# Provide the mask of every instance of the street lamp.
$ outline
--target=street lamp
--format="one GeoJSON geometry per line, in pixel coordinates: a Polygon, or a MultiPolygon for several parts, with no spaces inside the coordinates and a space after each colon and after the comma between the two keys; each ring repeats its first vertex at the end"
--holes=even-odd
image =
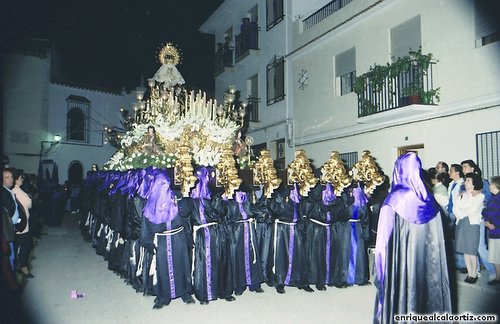
{"type": "Polygon", "coordinates": [[[52,149],[56,145],[61,143],[61,139],[62,139],[60,135],[56,134],[57,135],[54,135],[53,141],[41,141],[40,146],[40,161],[42,160],[42,156],[49,153],[52,149]],[[44,144],[47,143],[51,145],[46,149],[46,151],[42,150],[44,149],[44,144]]]}

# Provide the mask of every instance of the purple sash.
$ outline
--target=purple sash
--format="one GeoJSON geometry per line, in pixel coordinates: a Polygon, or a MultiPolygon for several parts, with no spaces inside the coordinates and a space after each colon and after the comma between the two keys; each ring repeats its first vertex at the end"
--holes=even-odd
{"type": "MultiPolygon", "coordinates": [[[[247,285],[251,285],[250,260],[250,234],[249,230],[251,230],[247,221],[243,222],[244,228],[244,249],[245,267],[246,279],[247,285]]],[[[243,203],[247,202],[247,197],[246,193],[242,192],[236,192],[236,201],[239,206],[239,210],[244,220],[248,220],[248,216],[243,207],[243,203]]]]}
{"type": "MultiPolygon", "coordinates": [[[[172,246],[171,235],[166,235],[167,251],[168,267],[168,271],[170,287],[170,296],[172,299],[176,297],[175,287],[174,268],[172,250],[172,246]]],[[[166,227],[167,231],[171,231],[171,221],[166,222],[166,227]]]]}
{"type": "MultiPolygon", "coordinates": [[[[354,284],[355,278],[357,258],[358,244],[358,238],[356,226],[357,221],[353,221],[355,222],[351,222],[351,246],[349,262],[348,276],[347,283],[350,284],[354,284]]],[[[368,199],[364,193],[361,187],[359,181],[357,187],[353,189],[354,202],[353,205],[353,215],[352,220],[359,220],[359,209],[368,203],[368,199]]]]}
{"type": "MultiPolygon", "coordinates": [[[[209,173],[207,168],[203,167],[199,167],[196,171],[197,176],[199,180],[195,188],[191,193],[191,197],[195,199],[199,199],[199,210],[201,223],[202,225],[207,224],[204,209],[204,199],[210,199],[210,191],[208,186],[209,178],[209,173]]],[[[212,285],[211,281],[212,275],[211,244],[210,230],[208,227],[204,227],[205,258],[206,276],[207,299],[212,301],[212,285]]]]}
{"type": "MultiPolygon", "coordinates": [[[[329,284],[330,278],[330,260],[331,254],[330,256],[331,250],[331,226],[327,226],[329,227],[325,227],[326,233],[326,271],[325,282],[329,284]]],[[[325,188],[322,192],[322,200],[324,205],[327,206],[331,202],[333,202],[336,198],[334,192],[333,187],[331,183],[327,183],[325,188]]],[[[326,216],[327,218],[325,223],[330,224],[331,220],[331,213],[328,209],[326,216]]]]}
{"type": "Polygon", "coordinates": [[[300,196],[298,191],[297,184],[294,184],[294,189],[290,193],[290,198],[293,202],[294,206],[294,216],[293,221],[294,225],[289,226],[289,239],[288,262],[288,269],[285,281],[285,285],[289,285],[291,277],[293,266],[294,241],[295,235],[295,226],[294,226],[298,219],[298,206],[297,206],[300,201],[300,196]]]}

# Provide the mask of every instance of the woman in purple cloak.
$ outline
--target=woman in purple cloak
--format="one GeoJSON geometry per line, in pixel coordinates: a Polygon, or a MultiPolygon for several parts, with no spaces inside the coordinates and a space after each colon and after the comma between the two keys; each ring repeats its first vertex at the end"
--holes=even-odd
{"type": "Polygon", "coordinates": [[[393,323],[395,314],[451,313],[452,309],[448,271],[442,223],[439,213],[439,208],[432,194],[426,187],[421,177],[421,160],[413,153],[407,153],[396,160],[393,175],[392,190],[384,202],[380,212],[375,255],[375,262],[377,274],[376,285],[378,289],[375,306],[374,323],[393,323]]]}

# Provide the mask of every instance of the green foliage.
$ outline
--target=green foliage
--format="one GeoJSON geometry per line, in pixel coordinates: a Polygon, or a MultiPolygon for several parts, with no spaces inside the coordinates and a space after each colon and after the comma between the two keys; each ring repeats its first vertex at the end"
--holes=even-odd
{"type": "Polygon", "coordinates": [[[412,79],[401,91],[400,95],[405,96],[415,96],[424,97],[421,103],[428,104],[433,104],[439,102],[440,98],[440,88],[432,89],[424,92],[424,82],[423,77],[427,75],[428,70],[433,59],[433,53],[422,54],[421,49],[416,51],[410,50],[406,56],[396,58],[393,62],[382,65],[375,64],[369,68],[369,71],[357,77],[353,86],[353,91],[358,95],[358,99],[360,106],[360,115],[365,116],[380,111],[377,103],[373,103],[370,99],[370,93],[376,94],[383,90],[384,86],[390,95],[388,97],[391,104],[397,95],[395,85],[398,77],[408,73],[412,73],[412,79]]]}

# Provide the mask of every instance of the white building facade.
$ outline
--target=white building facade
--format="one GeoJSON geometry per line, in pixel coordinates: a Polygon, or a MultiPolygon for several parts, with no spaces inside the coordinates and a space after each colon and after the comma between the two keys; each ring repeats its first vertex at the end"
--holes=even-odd
{"type": "Polygon", "coordinates": [[[28,173],[37,173],[40,161],[52,177],[53,163],[57,164],[59,183],[64,183],[71,174],[84,177],[95,163],[99,168],[109,159],[116,149],[107,143],[105,127],[121,127],[120,107],[129,107],[135,99],[133,94],[113,92],[56,83],[51,80],[51,55],[50,44],[46,41],[31,41],[21,50],[11,50],[4,59],[3,136],[3,153],[9,157],[9,166],[21,169],[28,173]]]}
{"type": "MultiPolygon", "coordinates": [[[[289,164],[296,149],[304,149],[316,167],[320,167],[328,158],[331,151],[339,151],[349,164],[355,162],[363,150],[370,150],[386,174],[391,174],[394,161],[399,154],[409,151],[417,151],[426,169],[441,160],[452,164],[467,159],[477,160],[486,176],[499,175],[500,101],[500,46],[498,24],[494,23],[495,12],[488,11],[488,1],[460,0],[424,1],[398,0],[322,0],[310,1],[292,0],[240,1],[226,0],[199,30],[216,35],[216,41],[221,40],[229,27],[235,28],[243,16],[257,12],[269,22],[269,12],[282,5],[283,11],[282,20],[267,31],[265,19],[259,19],[259,50],[242,59],[216,76],[216,94],[220,95],[229,83],[248,92],[249,78],[257,74],[259,94],[259,121],[251,124],[248,132],[254,139],[254,144],[264,143],[272,150],[280,140],[284,140],[285,164],[289,164]],[[401,101],[404,94],[400,86],[391,94],[390,105],[378,102],[378,108],[369,112],[364,111],[357,94],[353,92],[355,78],[369,71],[374,64],[384,66],[420,47],[423,54],[432,53],[432,69],[423,74],[425,87],[439,89],[440,101],[432,104],[410,103],[401,101]],[[271,103],[268,96],[274,80],[269,77],[269,65],[275,56],[284,60],[284,87],[283,100],[271,103]]],[[[403,81],[401,74],[395,82],[403,81]]],[[[276,147],[273,158],[279,154],[276,147]]]]}

